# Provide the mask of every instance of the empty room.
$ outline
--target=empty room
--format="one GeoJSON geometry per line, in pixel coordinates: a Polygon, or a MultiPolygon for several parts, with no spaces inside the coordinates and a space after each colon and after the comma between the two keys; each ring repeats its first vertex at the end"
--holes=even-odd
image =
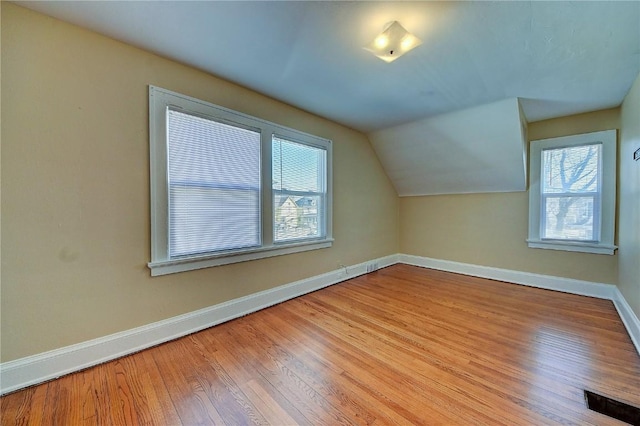
{"type": "Polygon", "coordinates": [[[0,6],[0,186],[0,425],[324,425],[347,424],[390,425],[640,425],[640,1],[549,2],[185,1],[1,1],[0,6]]]}

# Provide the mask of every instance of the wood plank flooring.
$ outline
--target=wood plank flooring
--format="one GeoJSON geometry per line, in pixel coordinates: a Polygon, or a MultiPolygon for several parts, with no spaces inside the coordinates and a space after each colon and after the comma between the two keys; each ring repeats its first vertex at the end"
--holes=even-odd
{"type": "Polygon", "coordinates": [[[262,424],[285,425],[387,424],[536,425],[568,424],[614,425],[623,423],[587,409],[582,391],[586,389],[640,407],[640,360],[611,302],[398,264],[145,351],[1,397],[1,425],[157,425],[262,424]]]}

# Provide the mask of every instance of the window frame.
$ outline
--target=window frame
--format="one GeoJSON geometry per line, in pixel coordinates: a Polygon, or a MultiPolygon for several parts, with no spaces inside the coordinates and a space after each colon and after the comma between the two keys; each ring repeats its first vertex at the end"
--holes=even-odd
{"type": "MultiPolygon", "coordinates": [[[[527,243],[530,248],[548,249],[613,255],[617,248],[614,244],[615,232],[617,141],[617,130],[610,130],[553,138],[530,141],[530,148],[529,225],[527,243]],[[542,158],[544,150],[593,145],[601,143],[601,173],[599,186],[600,208],[594,210],[594,234],[599,233],[599,239],[590,241],[541,238],[541,229],[543,217],[542,210],[545,198],[564,194],[542,194],[542,188],[541,179],[543,162],[542,158]]],[[[594,196],[591,192],[584,196],[594,196]]]]}
{"type": "Polygon", "coordinates": [[[147,264],[151,271],[151,276],[156,276],[294,253],[331,247],[333,242],[332,229],[332,141],[309,134],[188,96],[155,86],[149,84],[150,197],[151,223],[151,261],[147,264]],[[171,258],[169,254],[169,213],[167,117],[167,109],[183,112],[242,128],[259,129],[261,137],[261,198],[260,223],[262,243],[260,247],[255,247],[171,258]],[[326,150],[326,181],[325,236],[289,242],[274,242],[273,216],[274,212],[272,182],[272,136],[281,137],[290,141],[326,150]]]}

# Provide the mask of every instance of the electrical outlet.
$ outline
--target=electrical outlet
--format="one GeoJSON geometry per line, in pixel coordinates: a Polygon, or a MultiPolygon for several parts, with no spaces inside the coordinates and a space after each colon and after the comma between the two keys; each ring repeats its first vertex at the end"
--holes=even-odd
{"type": "Polygon", "coordinates": [[[343,270],[345,276],[349,274],[348,268],[343,264],[342,263],[338,263],[338,267],[343,270]]]}
{"type": "Polygon", "coordinates": [[[640,148],[639,148],[634,152],[633,157],[633,159],[636,161],[640,160],[640,148]]]}
{"type": "Polygon", "coordinates": [[[378,269],[378,265],[377,262],[375,262],[367,264],[366,268],[366,272],[369,273],[376,271],[378,269]]]}

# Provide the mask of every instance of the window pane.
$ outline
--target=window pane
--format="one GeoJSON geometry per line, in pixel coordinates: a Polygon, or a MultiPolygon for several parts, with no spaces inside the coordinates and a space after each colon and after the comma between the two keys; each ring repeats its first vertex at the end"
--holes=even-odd
{"type": "Polygon", "coordinates": [[[326,189],[326,150],[289,141],[273,136],[272,145],[272,172],[274,196],[274,241],[278,242],[321,237],[325,236],[324,225],[325,221],[326,189]]]}
{"type": "Polygon", "coordinates": [[[169,216],[169,253],[171,257],[249,247],[260,245],[260,133],[168,109],[167,118],[168,122],[169,216]]]}
{"type": "Polygon", "coordinates": [[[595,144],[554,149],[543,150],[543,162],[542,193],[575,193],[594,192],[598,191],[599,183],[601,144],[595,144]]]}
{"type": "Polygon", "coordinates": [[[326,150],[285,140],[274,136],[272,142],[272,167],[273,189],[278,190],[305,192],[325,192],[325,166],[326,150]]]}
{"type": "Polygon", "coordinates": [[[544,203],[543,212],[545,219],[542,231],[542,238],[552,239],[575,240],[582,240],[591,241],[595,240],[594,223],[594,197],[554,197],[550,196],[543,199],[544,203]]]}
{"type": "Polygon", "coordinates": [[[281,241],[297,239],[313,238],[322,236],[321,231],[321,223],[324,216],[322,207],[324,203],[322,201],[324,197],[318,196],[307,196],[303,197],[284,194],[279,194],[274,197],[275,212],[274,221],[274,241],[281,241]]]}

